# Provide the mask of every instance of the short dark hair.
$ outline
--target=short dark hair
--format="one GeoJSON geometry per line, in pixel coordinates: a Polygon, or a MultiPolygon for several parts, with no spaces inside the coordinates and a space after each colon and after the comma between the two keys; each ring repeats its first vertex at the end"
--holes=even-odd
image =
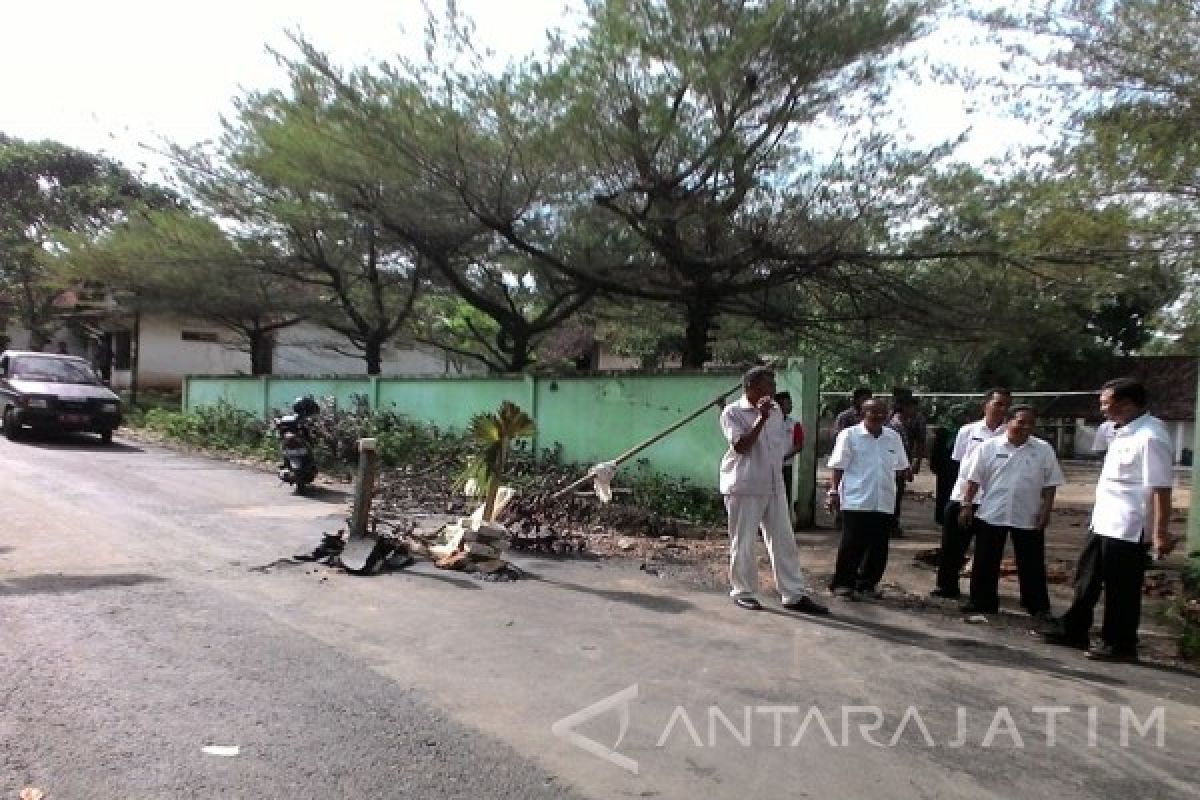
{"type": "Polygon", "coordinates": [[[1012,397],[1012,393],[1010,389],[1003,387],[993,387],[986,390],[984,394],[984,403],[989,402],[994,396],[998,394],[1006,396],[1010,398],[1012,397]]]}
{"type": "Polygon", "coordinates": [[[852,393],[852,400],[864,400],[867,398],[873,397],[874,394],[872,389],[866,386],[855,388],[852,393]]]}
{"type": "Polygon", "coordinates": [[[774,370],[765,366],[756,366],[749,369],[744,373],[742,381],[743,388],[748,388],[753,385],[758,383],[767,377],[774,378],[775,374],[774,370]]]}
{"type": "Polygon", "coordinates": [[[1101,388],[1101,391],[1111,391],[1114,400],[1128,400],[1140,407],[1145,407],[1147,403],[1147,393],[1143,384],[1134,378],[1124,377],[1107,381],[1101,388]]]}
{"type": "Polygon", "coordinates": [[[1006,419],[1010,420],[1016,417],[1019,413],[1026,412],[1030,412],[1036,419],[1037,411],[1033,406],[1028,404],[1018,404],[1010,407],[1007,412],[1006,419]]]}

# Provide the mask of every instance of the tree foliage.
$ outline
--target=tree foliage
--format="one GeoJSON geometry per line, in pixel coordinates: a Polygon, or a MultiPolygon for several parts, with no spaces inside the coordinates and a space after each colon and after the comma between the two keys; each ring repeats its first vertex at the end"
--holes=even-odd
{"type": "Polygon", "coordinates": [[[56,279],[50,264],[63,249],[67,237],[93,238],[139,209],[171,207],[177,199],[164,189],[145,184],[125,168],[108,159],[51,141],[29,142],[0,134],[0,259],[0,288],[18,322],[29,331],[33,348],[40,349],[48,342],[55,326],[56,300],[66,286],[56,279]]]}
{"type": "Polygon", "coordinates": [[[268,248],[275,256],[261,263],[261,269],[286,282],[272,281],[282,291],[304,299],[307,316],[345,337],[364,361],[367,374],[380,374],[385,346],[402,330],[410,318],[424,272],[410,251],[380,227],[372,217],[351,206],[337,203],[323,186],[315,182],[301,162],[290,160],[286,143],[306,136],[303,130],[280,123],[269,106],[252,96],[239,106],[239,115],[226,123],[226,132],[213,153],[203,148],[175,149],[174,156],[183,183],[200,208],[268,248]]]}
{"type": "MultiPolygon", "coordinates": [[[[1089,370],[1111,356],[1154,350],[1168,326],[1182,343],[1196,339],[1195,264],[1200,158],[1196,142],[1200,23],[1194,4],[1180,0],[1031,0],[1032,13],[992,15],[997,28],[1018,29],[1014,60],[1055,70],[1055,99],[1069,111],[1070,135],[1023,162],[985,169],[947,163],[950,146],[911,152],[903,147],[904,132],[876,122],[909,51],[937,21],[945,3],[930,0],[588,0],[575,36],[553,35],[544,51],[495,71],[475,48],[474,32],[453,7],[428,21],[426,56],[344,68],[299,35],[292,56],[279,56],[290,78],[285,89],[248,93],[213,148],[175,151],[188,196],[212,227],[188,221],[215,263],[253,264],[273,291],[315,297],[314,318],[349,338],[377,373],[384,343],[401,334],[503,372],[530,369],[540,357],[567,358],[583,319],[600,340],[649,364],[744,360],[770,353],[809,353],[849,375],[895,375],[907,383],[976,382],[1011,375],[1053,380],[1055,362],[1089,370]]],[[[171,226],[153,234],[171,244],[171,226]]],[[[189,247],[172,243],[185,264],[189,247]]]]}
{"type": "Polygon", "coordinates": [[[311,293],[304,293],[294,282],[279,275],[289,259],[267,240],[229,235],[210,219],[187,211],[149,212],[120,225],[96,241],[83,244],[64,259],[64,268],[79,281],[103,286],[120,293],[123,305],[142,311],[169,311],[205,319],[231,331],[251,358],[251,372],[255,375],[271,374],[275,333],[294,325],[315,312],[317,306],[311,293]]]}
{"type": "Polygon", "coordinates": [[[1156,342],[1147,331],[1152,327],[1169,334],[1188,353],[1188,341],[1196,342],[1200,287],[1196,282],[1200,221],[1200,146],[1194,133],[1200,120],[1200,9],[1190,0],[1131,0],[1114,4],[1105,0],[1053,0],[1037,3],[1027,16],[998,15],[1000,27],[1023,33],[1014,40],[1017,69],[1042,68],[1041,75],[1058,90],[1049,96],[1069,110],[1067,134],[1052,150],[1051,170],[1071,177],[1079,201],[1101,211],[1120,206],[1139,230],[1134,249],[1172,273],[1164,278],[1147,280],[1143,289],[1132,287],[1110,293],[1095,309],[1095,323],[1115,335],[1122,350],[1145,346],[1162,351],[1171,347],[1160,339],[1156,342]],[[1029,46],[1028,34],[1038,46],[1029,46]]]}
{"type": "MultiPolygon", "coordinates": [[[[504,286],[513,286],[511,265],[518,256],[540,292],[561,283],[549,296],[566,310],[586,302],[587,292],[649,303],[682,322],[682,359],[688,367],[707,362],[722,316],[767,318],[780,328],[832,335],[859,321],[903,323],[938,310],[910,278],[913,264],[945,254],[909,252],[894,234],[913,204],[921,171],[941,153],[905,153],[889,133],[864,134],[835,158],[818,139],[827,125],[864,125],[883,92],[896,50],[920,34],[927,4],[865,1],[740,3],[706,0],[636,3],[611,0],[587,4],[588,20],[578,39],[496,75],[430,63],[401,62],[378,69],[341,70],[301,40],[302,58],[289,65],[296,88],[281,114],[302,117],[319,138],[338,143],[339,156],[306,158],[343,197],[375,212],[383,225],[412,244],[476,309],[491,315],[512,339],[519,330],[481,298],[460,280],[499,264],[504,286]]],[[[470,42],[452,19],[446,30],[459,52],[470,52],[470,42]]]]}

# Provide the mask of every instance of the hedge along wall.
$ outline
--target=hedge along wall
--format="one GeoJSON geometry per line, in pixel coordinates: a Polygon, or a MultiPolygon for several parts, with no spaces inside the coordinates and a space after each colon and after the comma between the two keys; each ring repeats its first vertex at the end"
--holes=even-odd
{"type": "MultiPolygon", "coordinates": [[[[441,377],[229,377],[191,376],[184,380],[184,408],[189,411],[223,401],[266,418],[290,405],[297,396],[308,394],[349,405],[355,395],[365,395],[373,408],[398,411],[413,419],[451,430],[461,430],[476,413],[494,411],[504,399],[515,403],[535,419],[538,428],[533,444],[538,450],[560,448],[564,461],[586,464],[610,460],[727,392],[732,401],[740,392],[740,372],[647,372],[551,376],[441,377]]],[[[719,461],[726,447],[718,426],[718,412],[715,407],[636,456],[619,470],[616,482],[631,470],[643,470],[685,479],[698,486],[716,489],[719,461]]],[[[797,417],[803,420],[812,443],[815,439],[818,405],[818,375],[815,367],[794,359],[777,371],[779,389],[792,392],[797,417]]],[[[799,498],[798,523],[811,525],[815,498],[815,448],[809,444],[797,458],[795,497],[799,498]]]]}

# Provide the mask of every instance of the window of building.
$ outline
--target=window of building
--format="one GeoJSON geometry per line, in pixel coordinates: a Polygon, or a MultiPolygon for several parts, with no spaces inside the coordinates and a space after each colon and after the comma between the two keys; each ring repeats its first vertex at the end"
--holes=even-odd
{"type": "Polygon", "coordinates": [[[218,334],[214,332],[200,331],[189,331],[185,330],[181,332],[181,339],[184,341],[205,342],[209,342],[213,343],[218,342],[218,334]]]}

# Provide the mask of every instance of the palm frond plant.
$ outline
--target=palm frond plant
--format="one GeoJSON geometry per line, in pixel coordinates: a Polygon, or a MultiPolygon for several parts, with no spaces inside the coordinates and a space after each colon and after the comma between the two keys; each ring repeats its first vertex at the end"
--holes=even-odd
{"type": "Polygon", "coordinates": [[[463,486],[472,481],[481,489],[485,497],[483,517],[484,521],[491,521],[494,511],[495,500],[503,479],[509,449],[515,439],[531,436],[536,432],[535,421],[515,404],[505,401],[495,413],[481,413],[474,416],[468,427],[468,434],[476,449],[469,458],[459,482],[463,486]]]}

